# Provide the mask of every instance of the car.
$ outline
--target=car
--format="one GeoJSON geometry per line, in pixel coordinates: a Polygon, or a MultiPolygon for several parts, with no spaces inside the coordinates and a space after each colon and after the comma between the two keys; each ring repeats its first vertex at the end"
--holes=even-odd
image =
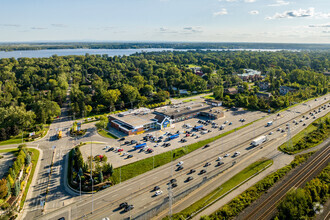
{"type": "Polygon", "coordinates": [[[183,143],[188,141],[185,139],[181,139],[181,143],[182,141],[183,143]]]}
{"type": "Polygon", "coordinates": [[[303,118],[302,120],[301,118],[299,122],[303,122],[303,118]]]}
{"type": "Polygon", "coordinates": [[[197,171],[195,169],[191,169],[188,174],[192,174],[193,173],[197,171]]]}
{"type": "Polygon", "coordinates": [[[222,157],[218,157],[217,160],[218,161],[222,160],[223,158],[222,157]]]}
{"type": "Polygon", "coordinates": [[[228,153],[223,156],[225,157],[229,157],[231,155],[228,153]]]}
{"type": "Polygon", "coordinates": [[[183,163],[185,162],[181,161],[176,165],[179,166],[183,165],[183,163]]]}
{"type": "Polygon", "coordinates": [[[127,208],[126,206],[124,211],[127,212],[135,208],[134,207],[133,205],[128,205],[127,208]]]}
{"type": "Polygon", "coordinates": [[[207,132],[209,133],[213,131],[209,130],[207,132]]]}
{"type": "Polygon", "coordinates": [[[198,134],[196,137],[196,139],[200,137],[198,134]]]}
{"type": "Polygon", "coordinates": [[[272,135],[273,133],[274,132],[269,132],[269,135],[272,135]]]}
{"type": "Polygon", "coordinates": [[[188,133],[184,136],[189,137],[191,135],[188,133]]]}
{"type": "Polygon", "coordinates": [[[125,152],[124,151],[123,156],[129,155],[127,152],[125,152]]]}
{"type": "Polygon", "coordinates": [[[121,152],[124,150],[121,148],[116,151],[121,152]]]}
{"type": "Polygon", "coordinates": [[[284,129],[280,132],[284,133],[286,131],[284,129]]]}
{"type": "Polygon", "coordinates": [[[211,145],[207,144],[203,147],[206,148],[207,148],[211,145]]]}
{"type": "Polygon", "coordinates": [[[130,141],[125,141],[124,144],[127,145],[131,143],[130,141]]]}
{"type": "Polygon", "coordinates": [[[232,122],[230,122],[229,125],[232,125],[232,122]]]}
{"type": "Polygon", "coordinates": [[[293,123],[296,123],[296,120],[293,120],[293,123]]]}
{"type": "Polygon", "coordinates": [[[173,178],[173,179],[170,180],[170,183],[176,183],[177,181],[177,180],[173,178]]]}
{"type": "Polygon", "coordinates": [[[110,152],[108,151],[113,151],[114,149],[114,147],[111,147],[106,151],[110,152]]]}
{"type": "Polygon", "coordinates": [[[190,136],[196,136],[196,133],[194,133],[190,136]]]}
{"type": "Polygon", "coordinates": [[[236,151],[233,156],[235,157],[240,155],[240,152],[238,151],[236,151]]]}
{"type": "Polygon", "coordinates": [[[225,124],[227,124],[228,123],[227,119],[224,123],[225,124]]]}
{"type": "Polygon", "coordinates": [[[127,156],[127,159],[132,158],[134,156],[131,154],[127,156]]]}
{"type": "Polygon", "coordinates": [[[245,122],[247,120],[244,119],[243,118],[241,122],[245,122]]]}
{"type": "Polygon", "coordinates": [[[186,179],[186,182],[190,182],[189,181],[193,180],[193,178],[194,177],[190,176],[186,179]]]}
{"type": "Polygon", "coordinates": [[[280,116],[280,113],[278,113],[277,116],[280,116]]]}
{"type": "Polygon", "coordinates": [[[219,161],[216,166],[220,166],[225,163],[221,161],[219,161]]]}
{"type": "Polygon", "coordinates": [[[129,205],[128,204],[127,202],[124,202],[120,204],[119,207],[120,209],[125,208],[129,205]]]}
{"type": "Polygon", "coordinates": [[[138,142],[135,140],[131,140],[130,144],[131,143],[132,144],[136,144],[138,142]]]}
{"type": "Polygon", "coordinates": [[[305,124],[307,123],[303,123],[303,126],[307,125],[305,124]]]}
{"type": "Polygon", "coordinates": [[[147,153],[151,153],[155,150],[149,148],[147,151],[147,153]]]}
{"type": "Polygon", "coordinates": [[[163,192],[162,190],[159,190],[155,192],[155,196],[161,195],[163,192]]]}
{"type": "Polygon", "coordinates": [[[281,131],[283,129],[279,128],[278,127],[277,131],[281,131]]]}
{"type": "Polygon", "coordinates": [[[119,141],[124,141],[126,139],[123,137],[118,140],[119,141]]]}
{"type": "Polygon", "coordinates": [[[317,101],[317,99],[314,100],[317,101]]]}
{"type": "Polygon", "coordinates": [[[209,162],[205,163],[204,167],[210,166],[211,164],[212,163],[209,162]]]}
{"type": "Polygon", "coordinates": [[[176,183],[172,183],[171,186],[173,188],[177,187],[177,184],[176,183]]]}
{"type": "MultiPolygon", "coordinates": [[[[109,217],[105,217],[103,218],[101,219],[103,220],[110,220],[109,217]]],[[[64,219],[63,218],[63,220],[64,220],[64,219]]]]}
{"type": "Polygon", "coordinates": [[[206,170],[202,169],[200,172],[200,174],[203,174],[207,172],[206,170]]]}
{"type": "Polygon", "coordinates": [[[160,189],[160,187],[159,186],[155,186],[153,189],[153,191],[156,191],[160,189]]]}
{"type": "Polygon", "coordinates": [[[313,119],[316,119],[316,116],[314,116],[313,119]]]}
{"type": "Polygon", "coordinates": [[[183,166],[178,166],[176,170],[177,171],[184,169],[183,168],[183,166]]]}
{"type": "Polygon", "coordinates": [[[153,147],[158,147],[160,145],[158,144],[157,144],[153,147]]]}

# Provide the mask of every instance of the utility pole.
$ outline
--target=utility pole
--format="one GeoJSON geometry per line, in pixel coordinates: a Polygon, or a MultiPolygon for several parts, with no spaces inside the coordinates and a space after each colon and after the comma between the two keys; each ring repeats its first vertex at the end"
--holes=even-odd
{"type": "Polygon", "coordinates": [[[287,139],[287,147],[288,149],[292,149],[293,147],[292,139],[291,136],[290,125],[288,126],[287,139]]]}
{"type": "Polygon", "coordinates": [[[168,188],[169,198],[169,219],[172,219],[172,203],[173,193],[171,185],[170,184],[168,188]]]}
{"type": "Polygon", "coordinates": [[[94,204],[93,203],[93,183],[92,168],[92,157],[93,159],[92,152],[92,139],[91,142],[91,151],[90,162],[91,168],[90,172],[92,184],[92,208],[91,213],[93,213],[94,204]]]}

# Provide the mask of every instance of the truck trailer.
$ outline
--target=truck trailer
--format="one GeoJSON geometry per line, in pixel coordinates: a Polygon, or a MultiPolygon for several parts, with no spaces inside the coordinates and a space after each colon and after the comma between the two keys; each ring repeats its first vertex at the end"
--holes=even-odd
{"type": "Polygon", "coordinates": [[[267,136],[261,136],[257,138],[252,141],[251,144],[253,146],[257,146],[266,141],[267,141],[267,136]]]}
{"type": "Polygon", "coordinates": [[[200,126],[195,126],[193,129],[193,130],[198,131],[202,129],[203,127],[203,125],[198,125],[200,126]]]}
{"type": "Polygon", "coordinates": [[[134,146],[134,149],[140,149],[145,147],[146,145],[146,143],[141,143],[143,144],[136,144],[138,145],[134,146]]]}
{"type": "Polygon", "coordinates": [[[171,140],[179,137],[179,134],[174,134],[176,135],[173,135],[169,137],[168,136],[168,140],[171,140]]]}

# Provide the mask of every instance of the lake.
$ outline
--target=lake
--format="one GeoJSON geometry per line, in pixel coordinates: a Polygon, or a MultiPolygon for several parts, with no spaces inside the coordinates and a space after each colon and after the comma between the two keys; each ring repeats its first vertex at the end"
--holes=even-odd
{"type": "MultiPolygon", "coordinates": [[[[91,54],[97,54],[101,55],[106,54],[109,56],[121,56],[125,55],[128,56],[135,53],[146,52],[150,52],[173,51],[187,51],[187,49],[182,49],[160,48],[143,48],[139,49],[56,49],[34,50],[27,50],[7,51],[9,52],[4,51],[0,51],[0,58],[19,58],[23,57],[34,58],[50,57],[54,55],[62,56],[75,55],[85,55],[86,53],[91,54]]],[[[227,50],[234,51],[248,50],[249,51],[268,51],[273,52],[280,51],[280,49],[210,49],[213,51],[223,51],[227,50]]]]}

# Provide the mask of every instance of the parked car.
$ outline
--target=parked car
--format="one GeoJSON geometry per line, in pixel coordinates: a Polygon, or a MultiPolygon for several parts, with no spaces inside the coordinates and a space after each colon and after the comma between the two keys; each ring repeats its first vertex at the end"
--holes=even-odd
{"type": "Polygon", "coordinates": [[[181,142],[184,142],[182,143],[187,142],[187,140],[183,138],[182,140],[181,138],[181,142]]]}
{"type": "Polygon", "coordinates": [[[195,169],[191,169],[188,174],[192,174],[193,173],[197,171],[195,169]]]}
{"type": "Polygon", "coordinates": [[[175,183],[173,183],[171,184],[172,188],[178,187],[177,186],[177,184],[175,183]]]}
{"type": "Polygon", "coordinates": [[[232,125],[232,122],[230,122],[229,125],[232,125]]]}
{"type": "Polygon", "coordinates": [[[135,140],[131,140],[131,144],[136,144],[138,142],[135,140]]]}
{"type": "Polygon", "coordinates": [[[126,139],[123,137],[118,140],[119,141],[124,141],[126,139]]]}
{"type": "Polygon", "coordinates": [[[229,157],[231,155],[228,153],[223,156],[225,157],[229,157]]]}
{"type": "Polygon", "coordinates": [[[121,147],[119,150],[118,148],[118,152],[122,152],[123,150],[121,147]]]}
{"type": "Polygon", "coordinates": [[[160,187],[159,186],[155,186],[153,189],[153,191],[156,191],[160,189],[160,187]]]}
{"type": "Polygon", "coordinates": [[[205,163],[204,167],[210,166],[211,164],[212,163],[209,162],[205,163]]]}
{"type": "Polygon", "coordinates": [[[217,164],[217,166],[220,166],[225,163],[221,161],[220,160],[217,164]]]}
{"type": "Polygon", "coordinates": [[[206,173],[206,170],[202,169],[200,172],[200,174],[202,174],[206,173]]]}
{"type": "Polygon", "coordinates": [[[108,151],[113,151],[114,149],[114,147],[111,147],[106,151],[110,152],[108,151]]]}
{"type": "Polygon", "coordinates": [[[132,158],[134,156],[131,154],[127,156],[127,159],[132,158]]]}
{"type": "Polygon", "coordinates": [[[179,166],[183,165],[183,163],[185,162],[181,161],[176,165],[179,166]]]}
{"type": "Polygon", "coordinates": [[[124,144],[127,145],[131,143],[130,141],[125,141],[124,144]]]}
{"type": "Polygon", "coordinates": [[[274,132],[270,132],[269,135],[272,135],[273,133],[274,132]]]}
{"type": "Polygon", "coordinates": [[[218,157],[217,160],[218,161],[222,160],[223,158],[222,157],[218,157]]]}
{"type": "Polygon", "coordinates": [[[172,179],[171,178],[170,183],[174,183],[178,181],[176,179],[172,179]]]}
{"type": "Polygon", "coordinates": [[[105,150],[109,148],[109,146],[106,146],[102,149],[105,150]]]}
{"type": "Polygon", "coordinates": [[[190,176],[186,179],[186,182],[190,182],[189,181],[193,180],[193,178],[194,177],[190,176]]]}
{"type": "Polygon", "coordinates": [[[240,155],[240,152],[238,151],[236,151],[233,156],[236,157],[240,155]]]}
{"type": "Polygon", "coordinates": [[[127,212],[135,208],[134,207],[133,205],[128,205],[125,209],[124,211],[127,212]]]}
{"type": "Polygon", "coordinates": [[[207,144],[203,147],[206,148],[207,148],[211,145],[207,144]]]}
{"type": "Polygon", "coordinates": [[[176,170],[177,171],[179,171],[183,169],[183,168],[182,164],[181,166],[178,166],[176,170]]]}
{"type": "Polygon", "coordinates": [[[128,204],[127,202],[124,202],[120,204],[119,207],[120,209],[125,208],[129,205],[128,204]]]}
{"type": "Polygon", "coordinates": [[[163,193],[162,190],[159,190],[155,192],[155,196],[161,195],[163,193]]]}

